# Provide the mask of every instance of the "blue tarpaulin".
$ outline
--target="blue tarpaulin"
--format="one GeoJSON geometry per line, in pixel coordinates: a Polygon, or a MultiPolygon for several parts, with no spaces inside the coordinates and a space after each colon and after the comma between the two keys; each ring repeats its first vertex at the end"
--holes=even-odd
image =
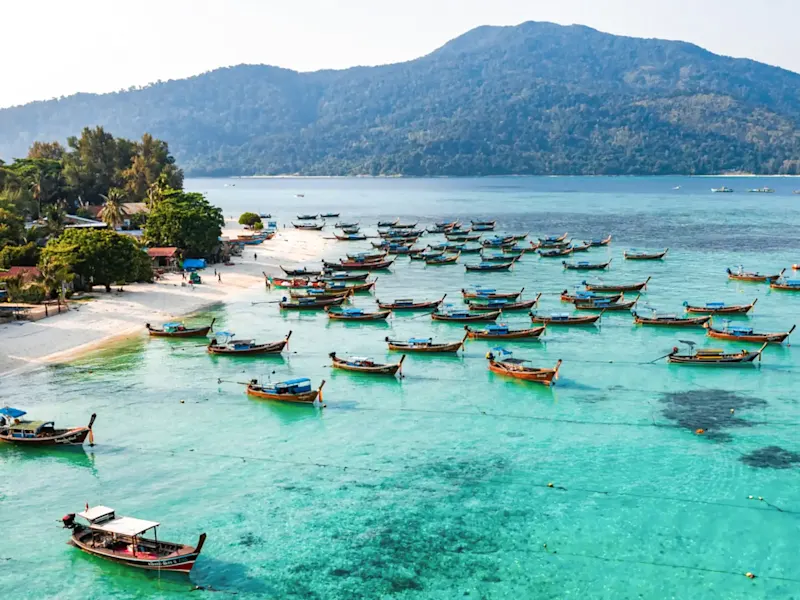
{"type": "Polygon", "coordinates": [[[206,259],[185,259],[183,262],[183,267],[185,271],[202,269],[206,268],[206,259]]]}

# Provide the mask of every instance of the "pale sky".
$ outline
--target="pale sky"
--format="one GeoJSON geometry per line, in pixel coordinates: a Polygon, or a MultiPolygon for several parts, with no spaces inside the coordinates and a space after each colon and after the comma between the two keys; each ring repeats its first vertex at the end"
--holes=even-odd
{"type": "Polygon", "coordinates": [[[181,78],[220,67],[244,63],[264,63],[303,71],[389,63],[412,59],[427,53],[479,24],[512,25],[531,20],[582,24],[616,34],[690,41],[719,54],[750,58],[800,72],[800,36],[797,29],[800,0],[396,0],[113,0],[0,0],[0,18],[3,24],[0,40],[0,107],[83,92],[106,92],[162,80],[181,78]]]}

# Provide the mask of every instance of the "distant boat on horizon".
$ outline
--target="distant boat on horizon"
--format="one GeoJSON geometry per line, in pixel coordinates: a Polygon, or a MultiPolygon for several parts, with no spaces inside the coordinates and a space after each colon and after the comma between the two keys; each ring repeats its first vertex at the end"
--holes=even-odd
{"type": "Polygon", "coordinates": [[[774,189],[767,187],[760,187],[762,188],[758,188],[750,189],[747,191],[750,193],[774,193],[775,191],[774,189]]]}
{"type": "Polygon", "coordinates": [[[718,188],[713,188],[711,189],[712,193],[732,193],[735,191],[731,188],[727,187],[723,186],[718,188]]]}
{"type": "Polygon", "coordinates": [[[672,188],[674,190],[680,190],[681,188],[681,186],[679,185],[672,188]]]}

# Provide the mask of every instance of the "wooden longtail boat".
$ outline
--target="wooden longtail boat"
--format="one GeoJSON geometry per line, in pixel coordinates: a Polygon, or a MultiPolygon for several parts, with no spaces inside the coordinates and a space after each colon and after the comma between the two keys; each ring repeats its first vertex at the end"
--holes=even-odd
{"type": "Polygon", "coordinates": [[[409,230],[401,230],[393,229],[391,230],[382,230],[378,232],[378,235],[385,240],[412,240],[414,241],[422,235],[423,231],[409,230]]]}
{"type": "Polygon", "coordinates": [[[726,269],[729,279],[733,280],[751,282],[767,282],[771,283],[779,279],[785,271],[784,268],[779,274],[773,275],[767,275],[755,272],[750,272],[744,271],[741,265],[737,271],[733,271],[729,268],[726,269]]]}
{"type": "Polygon", "coordinates": [[[751,304],[743,305],[727,305],[722,302],[717,302],[707,303],[703,306],[695,306],[691,305],[687,302],[683,302],[686,312],[704,314],[746,314],[754,307],[758,300],[756,298],[751,304]]]}
{"type": "Polygon", "coordinates": [[[385,364],[375,363],[371,358],[363,357],[351,357],[348,359],[337,358],[335,351],[328,354],[332,361],[332,367],[335,368],[349,371],[377,375],[384,375],[393,376],[400,372],[402,377],[402,365],[407,355],[403,354],[397,363],[385,364]]]}
{"type": "Polygon", "coordinates": [[[319,286],[325,286],[326,282],[341,282],[364,281],[369,277],[369,273],[362,273],[356,274],[343,271],[337,272],[326,271],[323,275],[319,277],[319,286]]]}
{"type": "Polygon", "coordinates": [[[567,247],[571,247],[571,240],[566,240],[562,241],[558,241],[546,242],[540,241],[538,245],[539,249],[562,249],[567,247]]]}
{"type": "Polygon", "coordinates": [[[537,305],[542,294],[540,292],[535,299],[527,301],[519,301],[515,302],[508,299],[475,299],[478,301],[467,301],[470,310],[500,310],[504,311],[527,310],[537,305]]]}
{"type": "Polygon", "coordinates": [[[430,309],[438,308],[444,301],[447,295],[446,293],[440,300],[414,302],[413,299],[396,299],[390,303],[382,303],[379,299],[377,302],[379,308],[395,311],[408,311],[430,309]]]}
{"type": "Polygon", "coordinates": [[[299,224],[293,222],[292,224],[296,229],[303,230],[316,231],[320,231],[324,228],[325,224],[324,222],[320,224],[315,223],[305,224],[299,224]]]}
{"type": "Polygon", "coordinates": [[[525,359],[508,358],[496,360],[494,353],[490,352],[485,356],[488,360],[489,370],[495,373],[533,382],[540,383],[546,386],[550,386],[554,384],[558,376],[558,371],[563,361],[559,359],[554,368],[537,368],[525,366],[530,361],[525,359]]]}
{"type": "Polygon", "coordinates": [[[451,229],[456,227],[460,225],[461,224],[457,221],[448,221],[444,222],[435,222],[435,227],[440,228],[451,229]]]}
{"type": "Polygon", "coordinates": [[[469,328],[469,326],[464,326],[469,338],[474,339],[515,339],[538,338],[545,332],[546,326],[522,329],[509,329],[508,325],[504,324],[492,324],[481,330],[474,330],[469,328]]]}
{"type": "Polygon", "coordinates": [[[632,301],[626,302],[623,297],[618,300],[620,301],[612,301],[609,297],[597,298],[589,300],[579,300],[574,303],[577,310],[593,310],[614,311],[631,310],[637,303],[640,297],[638,297],[632,301]]]}
{"type": "Polygon", "coordinates": [[[516,245],[512,246],[505,246],[501,248],[501,252],[511,255],[524,255],[525,253],[534,249],[530,246],[523,246],[516,245]]]}
{"type": "Polygon", "coordinates": [[[529,234],[529,232],[524,232],[526,233],[518,234],[511,234],[509,237],[515,241],[521,241],[527,238],[529,234]]]}
{"type": "Polygon", "coordinates": [[[389,350],[396,351],[423,353],[449,353],[458,352],[463,346],[468,336],[466,333],[463,339],[457,342],[434,343],[432,338],[412,338],[407,341],[392,340],[388,337],[384,338],[388,345],[389,350]]]}
{"type": "Polygon", "coordinates": [[[548,315],[542,315],[531,312],[531,320],[535,323],[541,323],[546,325],[571,326],[581,326],[594,324],[602,317],[603,311],[596,315],[589,315],[585,316],[571,315],[567,313],[555,313],[548,315]]]}
{"type": "Polygon", "coordinates": [[[629,284],[618,284],[596,283],[590,283],[584,280],[582,283],[587,291],[591,291],[599,293],[610,293],[619,292],[640,291],[646,288],[651,278],[649,276],[644,282],[629,284]]]}
{"type": "Polygon", "coordinates": [[[515,300],[520,296],[521,296],[525,288],[524,287],[518,292],[497,292],[497,290],[493,288],[476,287],[474,290],[461,289],[463,299],[473,299],[477,298],[486,300],[495,299],[502,299],[515,300]]]}
{"type": "Polygon", "coordinates": [[[609,235],[605,238],[599,239],[593,239],[588,242],[591,247],[597,247],[604,246],[610,244],[613,235],[609,235]]]}
{"type": "Polygon", "coordinates": [[[568,290],[563,290],[560,297],[562,302],[575,303],[579,301],[589,301],[597,299],[605,299],[613,302],[621,299],[623,295],[622,293],[618,293],[607,295],[591,291],[576,290],[575,294],[570,294],[568,290]]]}
{"type": "Polygon", "coordinates": [[[609,261],[602,263],[591,263],[583,261],[580,261],[576,263],[569,263],[563,260],[562,262],[564,269],[569,270],[603,270],[607,269],[610,265],[613,259],[609,259],[609,261]]]}
{"type": "Polygon", "coordinates": [[[568,255],[572,253],[572,248],[570,246],[563,248],[559,249],[547,250],[538,249],[538,254],[543,258],[554,258],[568,255]]]}
{"type": "Polygon", "coordinates": [[[371,242],[371,245],[376,249],[384,250],[391,244],[400,244],[410,246],[414,243],[414,240],[409,240],[401,242],[390,242],[384,239],[379,242],[371,242]]]}
{"type": "Polygon", "coordinates": [[[482,237],[480,233],[475,234],[465,233],[446,233],[445,238],[449,241],[459,242],[478,241],[482,237]]]}
{"type": "Polygon", "coordinates": [[[89,554],[128,566],[148,570],[162,572],[170,571],[188,574],[192,569],[203,548],[207,534],[201,533],[196,547],[158,540],[157,528],[161,523],[129,517],[116,517],[114,509],[103,506],[87,507],[78,514],[69,514],[62,518],[64,527],[72,530],[70,544],[89,554]],[[75,523],[76,516],[85,520],[88,524],[75,523]],[[154,531],[152,539],[143,536],[150,530],[154,531]]]}
{"type": "Polygon", "coordinates": [[[344,233],[342,236],[334,232],[334,236],[337,240],[342,241],[363,241],[367,239],[366,235],[362,233],[344,233]]]}
{"type": "Polygon", "coordinates": [[[0,442],[8,443],[23,447],[39,447],[56,446],[60,447],[81,446],[88,437],[90,446],[94,445],[92,428],[96,418],[96,414],[92,414],[88,425],[84,427],[78,427],[63,429],[56,429],[53,421],[32,421],[20,420],[27,412],[11,407],[1,407],[0,412],[0,442]]]}
{"type": "Polygon", "coordinates": [[[472,223],[471,230],[477,232],[483,232],[492,231],[496,228],[494,224],[482,224],[472,223]]]}
{"type": "Polygon", "coordinates": [[[338,218],[341,214],[337,212],[338,213],[321,213],[320,216],[322,218],[338,218]]]}
{"type": "Polygon", "coordinates": [[[337,291],[342,292],[345,290],[349,290],[353,293],[363,292],[371,290],[375,285],[378,279],[377,276],[374,280],[363,283],[354,283],[348,286],[346,281],[338,281],[328,282],[324,289],[328,291],[337,291]]]}
{"type": "Polygon", "coordinates": [[[391,314],[391,310],[382,310],[371,312],[366,311],[360,308],[353,308],[333,309],[325,309],[330,320],[363,321],[384,321],[391,314]]]}
{"type": "Polygon", "coordinates": [[[486,220],[480,221],[482,220],[474,221],[476,220],[472,220],[470,221],[472,226],[479,225],[490,225],[494,226],[496,224],[496,220],[486,220]]]}
{"type": "Polygon", "coordinates": [[[321,275],[322,271],[320,270],[310,269],[306,267],[293,269],[288,269],[280,264],[281,271],[282,269],[286,275],[290,277],[309,277],[321,275]]]}
{"type": "Polygon", "coordinates": [[[430,245],[426,246],[432,251],[439,252],[460,252],[466,245],[457,243],[448,242],[444,243],[430,245]]]}
{"type": "Polygon", "coordinates": [[[775,343],[779,344],[785,341],[795,329],[797,325],[793,325],[788,332],[772,333],[755,333],[753,328],[734,325],[726,324],[720,329],[714,328],[712,322],[708,321],[704,325],[707,331],[707,335],[713,338],[741,342],[766,343],[775,343]]]}
{"type": "Polygon", "coordinates": [[[304,290],[290,290],[290,298],[312,298],[316,300],[328,300],[352,295],[354,291],[352,287],[343,287],[339,289],[317,288],[312,288],[304,290]]]}
{"type": "Polygon", "coordinates": [[[342,229],[349,229],[356,228],[359,226],[359,222],[348,223],[342,222],[337,222],[334,226],[335,228],[342,229]]]}
{"type": "Polygon", "coordinates": [[[770,284],[770,288],[773,289],[787,291],[800,291],[800,279],[780,279],[771,283],[770,284]]]}
{"type": "Polygon", "coordinates": [[[584,244],[572,244],[572,247],[573,253],[578,252],[587,252],[592,247],[590,243],[586,242],[582,243],[584,244]]]}
{"type": "Polygon", "coordinates": [[[626,260],[659,260],[664,258],[668,252],[668,248],[660,252],[650,253],[633,249],[624,251],[623,255],[626,260]]]}
{"type": "Polygon", "coordinates": [[[676,346],[667,357],[669,364],[675,364],[697,366],[734,367],[741,367],[752,366],[757,359],[761,359],[762,352],[769,345],[765,342],[760,349],[754,352],[745,350],[735,353],[726,353],[720,349],[703,349],[693,350],[694,343],[689,344],[692,349],[689,354],[679,354],[679,350],[676,346]]]}
{"type": "Polygon", "coordinates": [[[348,259],[354,261],[377,261],[384,260],[389,253],[385,252],[369,253],[364,253],[346,254],[348,259]]]}
{"type": "Polygon", "coordinates": [[[659,314],[653,311],[649,317],[643,316],[634,311],[633,316],[635,324],[642,325],[646,325],[672,327],[702,327],[705,323],[711,319],[711,316],[691,317],[684,317],[673,314],[659,314]]]}
{"type": "Polygon", "coordinates": [[[499,263],[516,262],[521,258],[521,254],[516,255],[509,253],[504,252],[491,254],[486,255],[483,251],[480,258],[482,263],[499,263]]]}
{"type": "Polygon", "coordinates": [[[511,246],[515,245],[515,240],[510,236],[506,236],[502,237],[495,237],[483,240],[481,243],[483,247],[496,247],[501,248],[505,246],[511,246]]]}
{"type": "Polygon", "coordinates": [[[443,252],[436,252],[426,251],[420,253],[414,254],[410,254],[409,257],[412,260],[420,260],[437,259],[442,258],[445,256],[443,252]]]}
{"type": "Polygon", "coordinates": [[[400,223],[396,223],[392,226],[394,230],[395,229],[413,229],[417,226],[418,222],[413,222],[415,223],[408,223],[404,224],[400,223]]]}
{"type": "Polygon", "coordinates": [[[425,252],[425,248],[414,248],[407,245],[391,245],[386,248],[388,254],[395,255],[401,255],[412,256],[422,254],[425,252]]]}
{"type": "Polygon", "coordinates": [[[562,235],[558,236],[547,236],[543,238],[537,238],[541,244],[554,243],[562,242],[567,239],[568,232],[566,232],[562,235]]]}
{"type": "Polygon", "coordinates": [[[454,255],[446,257],[438,258],[426,259],[424,264],[431,266],[442,265],[456,263],[460,256],[460,251],[454,255]]]}
{"type": "Polygon", "coordinates": [[[297,278],[287,279],[275,277],[267,277],[267,281],[268,287],[297,289],[314,288],[320,288],[324,287],[324,283],[320,281],[312,281],[307,278],[297,278]]]}
{"type": "Polygon", "coordinates": [[[484,262],[476,264],[465,264],[466,271],[477,271],[481,272],[492,271],[507,271],[513,266],[515,261],[513,260],[504,263],[484,262]]]}
{"type": "Polygon", "coordinates": [[[322,402],[322,395],[321,391],[326,381],[322,380],[318,388],[312,390],[310,380],[306,378],[298,378],[296,379],[275,383],[259,384],[257,379],[253,379],[247,386],[246,392],[250,396],[262,399],[277,400],[277,401],[304,404],[312,404],[316,401],[322,402]]]}
{"type": "Polygon", "coordinates": [[[360,229],[357,225],[356,227],[342,228],[342,232],[345,234],[356,234],[360,233],[360,229]]]}
{"type": "Polygon", "coordinates": [[[297,215],[297,220],[315,220],[321,216],[318,214],[300,214],[302,215],[297,215]]]}
{"type": "Polygon", "coordinates": [[[208,326],[193,328],[186,328],[184,324],[179,322],[174,322],[164,323],[161,329],[155,329],[147,322],[146,328],[150,337],[184,338],[201,337],[205,337],[213,327],[216,319],[213,319],[208,326]]]}
{"type": "Polygon", "coordinates": [[[328,307],[341,305],[344,302],[345,296],[340,297],[327,300],[317,300],[313,298],[297,298],[290,301],[285,296],[279,304],[280,309],[285,310],[315,310],[324,309],[328,307]]]}
{"type": "Polygon", "coordinates": [[[335,271],[358,270],[364,271],[383,270],[387,269],[393,264],[394,260],[372,261],[346,261],[344,260],[339,263],[335,263],[324,261],[323,262],[326,269],[335,271]]]}
{"type": "Polygon", "coordinates": [[[292,334],[291,330],[282,341],[258,344],[253,340],[239,340],[233,339],[234,334],[225,332],[219,332],[215,338],[211,339],[207,347],[207,352],[211,354],[220,355],[248,355],[279,354],[287,345],[292,334]]]}
{"type": "Polygon", "coordinates": [[[495,321],[501,314],[500,310],[473,312],[469,310],[451,310],[443,312],[438,310],[430,314],[433,320],[455,322],[488,322],[495,321]]]}
{"type": "Polygon", "coordinates": [[[399,218],[389,221],[378,221],[377,223],[377,227],[392,227],[396,226],[399,222],[399,218]]]}
{"type": "Polygon", "coordinates": [[[462,253],[462,254],[473,253],[478,253],[483,251],[483,247],[479,245],[471,246],[465,245],[458,251],[462,253]]]}

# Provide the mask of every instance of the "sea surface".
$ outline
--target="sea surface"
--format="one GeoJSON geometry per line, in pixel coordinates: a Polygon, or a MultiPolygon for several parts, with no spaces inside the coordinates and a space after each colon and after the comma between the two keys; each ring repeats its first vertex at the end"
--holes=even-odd
{"type": "MultiPolygon", "coordinates": [[[[328,322],[324,314],[281,313],[275,303],[284,292],[255,289],[244,299],[204,313],[191,322],[217,317],[217,328],[260,340],[278,340],[291,330],[290,351],[279,357],[241,360],[207,355],[201,342],[139,338],[76,361],[0,381],[0,401],[63,425],[82,424],[96,411],[96,446],[83,451],[27,452],[0,446],[0,597],[12,599],[175,598],[195,597],[252,599],[659,598],[800,598],[800,409],[797,396],[800,353],[794,346],[769,347],[758,367],[740,370],[690,369],[656,361],[684,340],[735,351],[743,344],[707,340],[702,331],[637,327],[628,313],[606,314],[599,328],[550,328],[542,341],[501,344],[515,356],[547,368],[563,358],[560,380],[552,390],[490,374],[484,357],[494,344],[471,340],[459,356],[409,355],[401,381],[331,371],[328,352],[392,360],[383,338],[432,337],[455,341],[463,336],[463,326],[400,314],[381,324],[328,322]],[[190,578],[142,573],[82,554],[70,546],[58,520],[86,503],[111,505],[121,514],[160,521],[159,538],[193,544],[204,530],[209,539],[190,578]],[[323,408],[280,405],[247,398],[240,383],[254,378],[277,380],[305,376],[325,383],[323,408]]],[[[373,233],[375,221],[394,217],[427,225],[440,220],[497,218],[499,232],[530,232],[532,237],[567,232],[577,240],[614,235],[612,244],[575,257],[581,261],[614,258],[606,282],[634,282],[653,277],[639,306],[681,314],[683,302],[757,303],[752,316],[735,319],[762,331],[785,331],[800,320],[800,294],[772,291],[766,285],[728,282],[726,266],[776,273],[800,260],[800,180],[779,178],[573,178],[401,179],[187,179],[186,188],[204,193],[229,216],[248,210],[272,213],[282,226],[298,213],[336,211],[373,233]],[[624,262],[621,252],[627,248],[670,249],[662,262],[624,262]],[[775,188],[775,194],[745,193],[761,185],[775,188]],[[720,184],[735,188],[734,194],[710,194],[720,184]]],[[[557,294],[597,275],[564,271],[560,261],[527,254],[510,273],[465,273],[463,262],[437,268],[399,257],[390,271],[378,273],[377,293],[358,295],[356,306],[373,307],[375,297],[460,300],[459,289],[475,284],[524,290],[525,299],[542,291],[541,312],[566,312],[557,294]]],[[[330,258],[368,248],[368,242],[339,242],[330,258]]],[[[514,327],[530,325],[523,312],[503,319],[514,327]]]]}

